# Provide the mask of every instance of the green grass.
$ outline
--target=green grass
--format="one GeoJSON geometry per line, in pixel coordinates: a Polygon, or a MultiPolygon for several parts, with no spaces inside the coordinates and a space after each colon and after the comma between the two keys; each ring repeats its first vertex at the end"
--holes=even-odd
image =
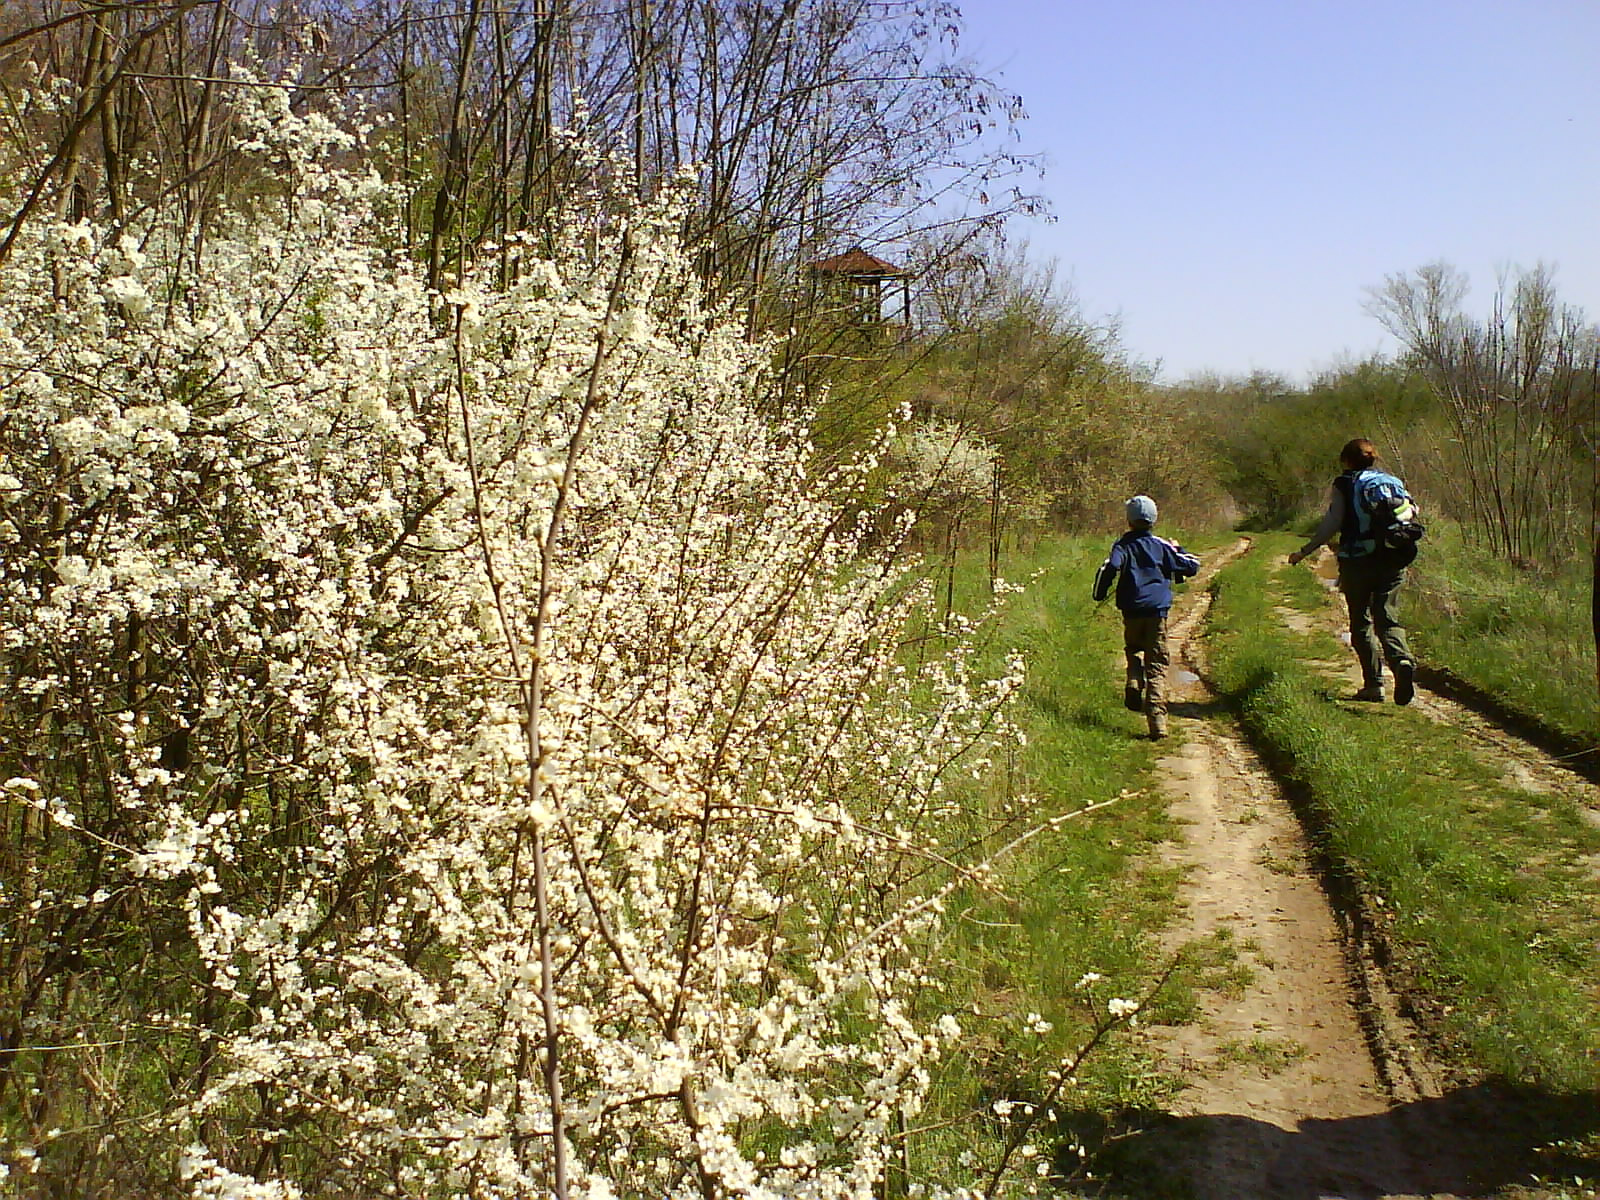
{"type": "MultiPolygon", "coordinates": [[[[1161,848],[1177,835],[1163,799],[1152,787],[1154,761],[1164,751],[1143,738],[1144,718],[1122,707],[1121,624],[1114,607],[1091,602],[1090,583],[1110,539],[1057,540],[1002,564],[1002,574],[1028,586],[1006,606],[993,639],[995,655],[1014,648],[1025,654],[1030,674],[1017,717],[1028,738],[1011,774],[1011,786],[1036,797],[1045,818],[1110,801],[1110,806],[1044,833],[1002,864],[992,890],[957,892],[948,903],[943,959],[950,967],[930,1003],[961,1015],[966,1052],[949,1060],[936,1080],[930,1124],[952,1123],[913,1142],[912,1178],[951,1178],[948,1166],[967,1152],[989,1161],[1012,1126],[992,1116],[995,1101],[1033,1101],[1050,1092],[1049,1070],[1078,1053],[1112,997],[1148,999],[1144,1020],[1177,1023],[1194,1017],[1196,987],[1239,989],[1247,979],[1233,946],[1223,938],[1185,948],[1181,967],[1156,989],[1167,965],[1155,941],[1176,915],[1179,870],[1161,864],[1161,848]],[[1077,985],[1091,971],[1102,978],[1085,989],[1077,985]]],[[[1074,1146],[1086,1124],[1104,1130],[1118,1111],[1163,1109],[1179,1082],[1155,1062],[1140,1039],[1114,1035],[1101,1044],[1058,1098],[1056,1121],[1042,1121],[1033,1138],[1044,1157],[1079,1163],[1074,1146]]],[[[958,564],[955,608],[972,613],[988,601],[984,564],[979,558],[958,564]]]]}
{"type": "Polygon", "coordinates": [[[1347,686],[1331,683],[1307,661],[1324,650],[1319,641],[1291,632],[1272,611],[1273,605],[1330,603],[1307,590],[1306,571],[1282,565],[1290,540],[1269,537],[1217,579],[1212,644],[1217,683],[1237,707],[1250,734],[1303,797],[1330,859],[1343,867],[1380,915],[1397,958],[1436,1030],[1475,1070],[1556,1091],[1580,1091],[1600,1085],[1600,968],[1594,949],[1594,913],[1600,909],[1600,882],[1584,859],[1600,852],[1600,835],[1565,797],[1530,793],[1486,770],[1461,733],[1410,710],[1336,702],[1347,686]]]}
{"type": "Polygon", "coordinates": [[[1216,1060],[1219,1066],[1251,1066],[1264,1077],[1280,1074],[1305,1058],[1308,1051],[1305,1046],[1291,1039],[1258,1036],[1247,1039],[1232,1039],[1219,1044],[1216,1060]]]}
{"type": "Polygon", "coordinates": [[[1414,647],[1425,664],[1445,670],[1496,699],[1525,720],[1546,727],[1571,742],[1590,747],[1600,743],[1600,705],[1597,700],[1588,564],[1579,563],[1546,572],[1518,568],[1473,549],[1453,527],[1432,526],[1416,565],[1411,570],[1404,618],[1413,632],[1414,647]]]}

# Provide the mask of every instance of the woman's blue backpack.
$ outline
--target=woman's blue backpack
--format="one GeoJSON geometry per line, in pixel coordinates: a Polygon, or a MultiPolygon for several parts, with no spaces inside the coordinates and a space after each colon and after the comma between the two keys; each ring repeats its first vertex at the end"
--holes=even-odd
{"type": "Polygon", "coordinates": [[[1358,531],[1362,540],[1372,542],[1371,554],[1386,563],[1397,566],[1408,566],[1416,557],[1419,543],[1425,533],[1425,526],[1420,522],[1418,508],[1401,480],[1384,472],[1366,469],[1355,478],[1351,491],[1358,531]]]}

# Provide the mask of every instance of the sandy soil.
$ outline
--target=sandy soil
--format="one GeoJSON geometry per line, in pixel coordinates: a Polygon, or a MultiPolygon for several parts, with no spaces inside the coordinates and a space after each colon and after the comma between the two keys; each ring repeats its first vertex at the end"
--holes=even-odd
{"type": "MultiPolygon", "coordinates": [[[[1425,1054],[1362,939],[1358,925],[1331,908],[1294,810],[1206,685],[1202,628],[1207,602],[1202,581],[1174,613],[1174,747],[1159,763],[1160,776],[1187,834],[1170,856],[1189,868],[1182,895],[1187,917],[1171,932],[1169,948],[1225,930],[1254,976],[1239,995],[1209,995],[1197,1022],[1149,1031],[1160,1052],[1188,1079],[1170,1118],[1143,1129],[1144,1161],[1162,1164],[1147,1184],[1152,1195],[1190,1195],[1200,1200],[1356,1200],[1487,1197],[1529,1179],[1528,1151],[1551,1120],[1547,1113],[1508,1112],[1506,1094],[1486,1087],[1451,1087],[1425,1054]]],[[[1571,775],[1490,725],[1484,736],[1493,753],[1485,769],[1507,772],[1541,786],[1574,787],[1571,775]]],[[[1439,719],[1482,721],[1447,701],[1419,691],[1418,708],[1439,719]]],[[[1244,539],[1226,555],[1214,555],[1208,573],[1249,547],[1244,539]]],[[[1351,662],[1325,664],[1331,672],[1356,672],[1351,662]]],[[[1285,609],[1285,620],[1309,620],[1285,609]]]]}

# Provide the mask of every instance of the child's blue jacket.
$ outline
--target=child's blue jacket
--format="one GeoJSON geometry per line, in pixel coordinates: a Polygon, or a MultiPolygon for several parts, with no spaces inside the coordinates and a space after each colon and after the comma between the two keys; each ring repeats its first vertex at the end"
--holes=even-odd
{"type": "Polygon", "coordinates": [[[1158,615],[1170,609],[1172,602],[1171,579],[1195,576],[1199,568],[1199,559],[1176,544],[1158,536],[1148,529],[1131,529],[1117,540],[1095,576],[1093,595],[1096,602],[1105,599],[1110,592],[1113,580],[1117,581],[1116,604],[1125,615],[1136,616],[1158,615]]]}

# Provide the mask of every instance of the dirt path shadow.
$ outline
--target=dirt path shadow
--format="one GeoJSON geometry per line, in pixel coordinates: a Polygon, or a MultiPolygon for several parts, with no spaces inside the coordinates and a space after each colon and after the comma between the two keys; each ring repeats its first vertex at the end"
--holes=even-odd
{"type": "Polygon", "coordinates": [[[1535,1177],[1570,1179],[1592,1175],[1595,1163],[1563,1153],[1558,1143],[1600,1131],[1600,1102],[1593,1097],[1562,1097],[1486,1084],[1394,1106],[1373,1114],[1340,1118],[1305,1117],[1290,1128],[1244,1114],[1212,1113],[1184,1116],[1131,1113],[1115,1127],[1078,1127],[1077,1136],[1102,1147],[1096,1159],[1108,1170],[1114,1194],[1153,1200],[1236,1200],[1259,1197],[1280,1200],[1408,1200],[1419,1197],[1482,1200],[1528,1184],[1535,1177]]]}

